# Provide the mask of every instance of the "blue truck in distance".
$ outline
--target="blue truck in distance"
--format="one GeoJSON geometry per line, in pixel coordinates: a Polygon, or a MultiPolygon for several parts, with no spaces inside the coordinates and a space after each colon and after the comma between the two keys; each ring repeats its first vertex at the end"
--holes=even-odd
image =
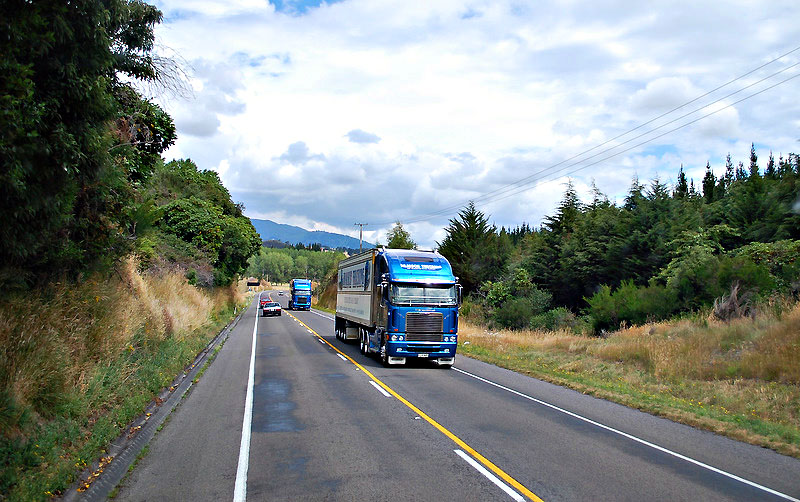
{"type": "Polygon", "coordinates": [[[377,356],[384,365],[404,364],[409,358],[432,359],[442,367],[448,368],[453,365],[457,348],[458,308],[461,302],[461,289],[448,261],[439,252],[398,249],[387,249],[380,247],[348,258],[339,262],[335,324],[335,332],[338,339],[352,342],[358,340],[362,354],[377,356]]]}
{"type": "Polygon", "coordinates": [[[288,304],[288,308],[291,310],[310,310],[311,304],[311,296],[312,294],[311,281],[307,279],[292,279],[290,282],[290,296],[288,304]]]}

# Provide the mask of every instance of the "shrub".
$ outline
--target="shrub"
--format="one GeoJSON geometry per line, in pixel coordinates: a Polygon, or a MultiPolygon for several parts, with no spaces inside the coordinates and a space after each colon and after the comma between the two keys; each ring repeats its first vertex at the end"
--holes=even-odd
{"type": "Polygon", "coordinates": [[[735,256],[721,258],[718,274],[718,288],[724,291],[730,290],[731,287],[736,284],[740,285],[741,289],[746,292],[754,292],[759,295],[766,295],[775,290],[776,286],[776,282],[771,275],[769,270],[766,265],[755,263],[749,256],[735,256]]]}
{"type": "Polygon", "coordinates": [[[784,240],[770,243],[755,242],[742,247],[733,252],[734,256],[748,257],[754,264],[766,266],[776,283],[776,287],[786,290],[791,287],[792,283],[800,280],[800,240],[784,240]]]}
{"type": "Polygon", "coordinates": [[[585,319],[579,318],[571,311],[564,307],[559,307],[532,317],[529,323],[530,328],[536,330],[547,330],[551,331],[568,330],[576,333],[580,333],[586,330],[589,326],[585,319]]]}
{"type": "Polygon", "coordinates": [[[528,327],[532,317],[539,315],[549,306],[550,300],[550,294],[544,291],[534,289],[534,293],[530,296],[513,298],[507,301],[500,307],[495,309],[494,314],[494,319],[497,324],[503,327],[515,329],[520,329],[528,327]]]}
{"type": "Polygon", "coordinates": [[[498,325],[508,328],[517,329],[521,329],[527,326],[532,315],[534,306],[532,301],[528,298],[513,298],[494,311],[494,319],[498,325]]]}
{"type": "Polygon", "coordinates": [[[586,300],[589,305],[588,311],[594,330],[616,329],[622,321],[632,324],[640,324],[664,319],[676,311],[676,298],[677,292],[671,288],[655,284],[647,286],[635,286],[632,281],[625,281],[613,293],[610,287],[605,285],[594,295],[586,300]]]}

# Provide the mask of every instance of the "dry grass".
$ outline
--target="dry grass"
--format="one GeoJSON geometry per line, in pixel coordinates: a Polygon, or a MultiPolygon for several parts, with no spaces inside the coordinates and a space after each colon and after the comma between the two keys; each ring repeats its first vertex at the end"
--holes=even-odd
{"type": "Polygon", "coordinates": [[[133,416],[186,365],[217,331],[233,308],[247,300],[243,288],[235,287],[203,290],[190,285],[179,270],[152,275],[140,272],[134,257],[120,264],[110,277],[90,279],[79,284],[56,284],[47,290],[7,299],[0,306],[0,450],[16,460],[0,467],[0,491],[15,494],[11,499],[40,498],[42,485],[58,491],[70,480],[77,464],[93,460],[93,454],[118,433],[133,416]]]}
{"type": "Polygon", "coordinates": [[[223,289],[208,293],[191,286],[181,274],[174,273],[156,277],[140,274],[135,258],[130,258],[120,265],[117,276],[103,281],[91,280],[79,285],[57,284],[53,289],[9,301],[0,306],[0,377],[3,388],[10,389],[12,399],[19,405],[33,404],[36,410],[47,415],[47,407],[36,405],[40,401],[45,405],[67,388],[84,388],[95,366],[127,350],[135,350],[138,345],[157,342],[173,335],[182,336],[207,323],[212,312],[237,300],[232,291],[223,289]]]}
{"type": "Polygon", "coordinates": [[[694,425],[703,427],[800,457],[800,304],[779,309],[767,309],[755,317],[723,322],[712,318],[629,327],[602,339],[565,332],[517,331],[489,331],[463,322],[460,328],[460,341],[469,343],[462,351],[482,359],[694,425]]]}

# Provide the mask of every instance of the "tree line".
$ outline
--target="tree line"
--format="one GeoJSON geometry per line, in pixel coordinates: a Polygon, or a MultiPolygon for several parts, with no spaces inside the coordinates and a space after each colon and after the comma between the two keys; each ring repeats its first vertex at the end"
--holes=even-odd
{"type": "Polygon", "coordinates": [[[752,146],[747,168],[742,161],[735,168],[729,154],[721,174],[715,175],[709,163],[701,184],[697,188],[680,167],[675,185],[671,187],[656,179],[645,185],[634,177],[622,204],[613,203],[592,184],[591,201],[582,202],[570,181],[554,214],[546,217],[539,229],[523,224],[513,229],[497,228],[471,203],[449,222],[446,238],[439,244],[439,251],[448,258],[473,301],[465,306],[476,311],[490,322],[509,327],[570,327],[597,330],[616,328],[621,323],[640,323],[712,306],[733,294],[741,302],[778,294],[796,294],[800,286],[800,183],[800,157],[794,154],[776,160],[771,154],[764,170],[760,169],[755,150],[752,146]]]}
{"type": "Polygon", "coordinates": [[[305,278],[319,283],[325,276],[335,272],[338,262],[346,256],[340,251],[327,251],[307,249],[302,244],[295,247],[283,248],[279,249],[263,248],[250,258],[246,275],[278,283],[284,283],[294,278],[305,278]]]}
{"type": "Polygon", "coordinates": [[[0,31],[0,205],[4,221],[0,228],[0,291],[17,291],[61,279],[79,279],[94,271],[107,271],[122,257],[137,251],[151,264],[169,264],[186,268],[188,274],[204,284],[227,284],[246,264],[247,259],[261,244],[253,227],[212,172],[199,170],[191,161],[164,164],[161,155],[177,139],[173,120],[163,109],[136,90],[135,82],[168,89],[175,84],[176,63],[154,54],[154,26],[163,20],[158,8],[138,0],[109,0],[102,2],[28,2],[21,0],[2,0],[0,31]],[[163,191],[165,183],[175,190],[163,191]]]}

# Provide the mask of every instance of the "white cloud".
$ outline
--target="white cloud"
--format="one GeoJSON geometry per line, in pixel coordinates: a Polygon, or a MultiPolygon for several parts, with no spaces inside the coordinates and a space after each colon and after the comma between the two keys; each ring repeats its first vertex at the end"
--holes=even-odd
{"type": "MultiPolygon", "coordinates": [[[[608,151],[604,151],[650,129],[645,128],[594,149],[598,145],[753,68],[792,48],[784,41],[800,39],[800,27],[780,21],[798,17],[800,6],[794,0],[717,2],[706,0],[678,6],[671,2],[541,2],[533,10],[513,1],[458,1],[348,0],[277,10],[265,0],[217,1],[158,1],[166,20],[157,30],[160,41],[193,63],[195,97],[193,101],[163,103],[176,120],[180,138],[169,154],[192,158],[203,168],[215,166],[235,199],[245,202],[248,214],[311,228],[335,229],[353,234],[353,221],[371,221],[369,239],[382,239],[394,220],[408,221],[459,205],[530,176],[529,191],[480,206],[500,225],[538,224],[560,201],[567,176],[587,200],[590,179],[613,200],[624,196],[635,174],[642,180],[673,180],[681,163],[697,182],[709,160],[718,173],[728,150],[736,161],[746,159],[753,141],[765,163],[769,149],[786,154],[796,150],[799,78],[650,143],[610,157],[680,123],[608,151]]],[[[457,209],[406,226],[421,246],[430,247],[443,238],[443,229],[457,209]]],[[[800,59],[793,55],[740,81],[741,87],[800,59]]],[[[695,104],[701,107],[737,88],[733,85],[695,104]]]]}

